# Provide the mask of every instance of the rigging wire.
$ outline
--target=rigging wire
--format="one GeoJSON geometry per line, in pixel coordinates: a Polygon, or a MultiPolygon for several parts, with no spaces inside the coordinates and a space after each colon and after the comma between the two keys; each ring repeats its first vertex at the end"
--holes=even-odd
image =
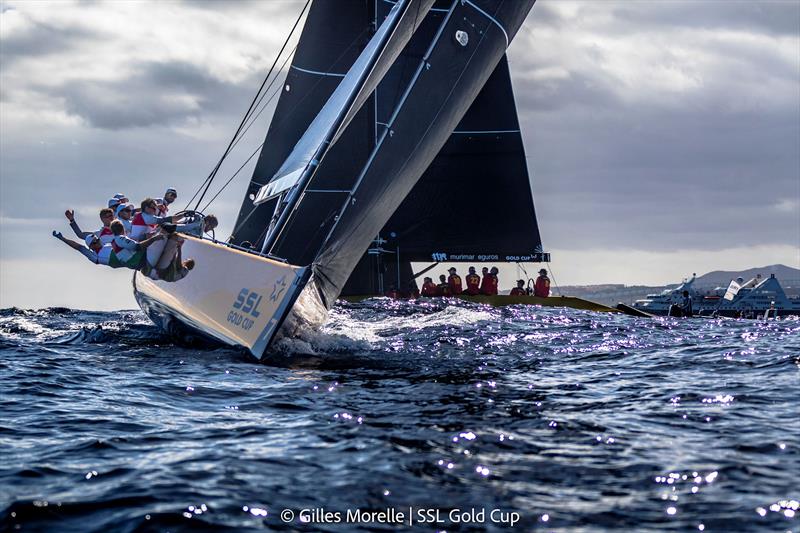
{"type": "Polygon", "coordinates": [[[552,279],[553,283],[553,284],[560,294],[562,294],[560,289],[555,279],[554,273],[550,262],[545,263],[548,265],[548,269],[552,279]]]}
{"type": "MultiPolygon", "coordinates": [[[[261,150],[265,143],[264,140],[256,149],[208,202],[203,209],[204,212],[233,180],[250,160],[261,150]]],[[[271,95],[263,104],[258,112],[250,118],[252,119],[242,132],[236,141],[233,146],[235,147],[266,108],[279,92],[281,87],[279,86],[273,91],[271,95]]],[[[280,68],[281,71],[291,57],[297,46],[291,52],[286,58],[280,68]]],[[[266,95],[266,90],[260,99],[266,95]]],[[[271,82],[267,90],[272,86],[271,82]]],[[[273,82],[278,78],[276,77],[273,82]]]]}
{"type": "Polygon", "coordinates": [[[266,76],[229,144],[225,151],[209,175],[189,202],[188,206],[202,189],[203,191],[195,206],[195,211],[198,208],[215,177],[222,163],[229,153],[232,148],[244,125],[250,116],[258,98],[265,86],[279,60],[307,9],[310,4],[310,0],[307,0],[300,14],[294,24],[266,76]]]}
{"type": "MultiPolygon", "coordinates": [[[[281,87],[280,86],[276,87],[269,98],[261,105],[261,102],[274,83],[278,79],[279,74],[276,75],[264,91],[257,104],[262,106],[259,111],[253,115],[251,115],[249,124],[244,128],[232,146],[235,147],[248,131],[270,103],[280,91],[281,87]]],[[[278,74],[282,71],[288,61],[292,58],[294,53],[297,49],[297,43],[290,53],[286,57],[278,70],[278,74]]]]}

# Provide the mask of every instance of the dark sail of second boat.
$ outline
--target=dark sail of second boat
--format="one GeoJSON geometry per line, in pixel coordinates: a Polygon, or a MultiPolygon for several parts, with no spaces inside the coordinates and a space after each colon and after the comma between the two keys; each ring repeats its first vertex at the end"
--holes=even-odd
{"type": "MultiPolygon", "coordinates": [[[[312,264],[313,282],[324,306],[330,307],[380,228],[386,227],[402,237],[408,260],[430,260],[432,253],[515,256],[528,261],[541,248],[504,52],[532,6],[534,1],[454,0],[435,4],[373,94],[326,153],[302,192],[302,199],[287,216],[277,239],[265,250],[296,265],[312,264]],[[497,216],[504,212],[519,212],[522,216],[497,216]],[[480,203],[472,206],[469,198],[477,198],[480,203]],[[494,194],[484,194],[489,185],[494,194]]],[[[382,0],[375,2],[318,1],[313,4],[248,193],[256,196],[279,169],[383,19],[393,3],[382,0]]],[[[278,199],[269,200],[252,213],[252,199],[245,198],[239,222],[249,216],[233,239],[261,247],[278,199]]]]}

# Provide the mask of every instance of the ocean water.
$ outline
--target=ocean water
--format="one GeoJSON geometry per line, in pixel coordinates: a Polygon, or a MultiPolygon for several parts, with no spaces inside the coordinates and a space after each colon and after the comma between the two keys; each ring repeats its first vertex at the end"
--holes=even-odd
{"type": "Polygon", "coordinates": [[[185,349],[165,338],[137,310],[106,313],[58,309],[31,311],[5,309],[0,314],[0,529],[30,531],[376,531],[800,531],[800,321],[644,319],[563,309],[516,306],[499,309],[446,300],[410,302],[377,299],[336,306],[325,329],[302,340],[283,341],[267,364],[257,364],[235,349],[185,349]]]}

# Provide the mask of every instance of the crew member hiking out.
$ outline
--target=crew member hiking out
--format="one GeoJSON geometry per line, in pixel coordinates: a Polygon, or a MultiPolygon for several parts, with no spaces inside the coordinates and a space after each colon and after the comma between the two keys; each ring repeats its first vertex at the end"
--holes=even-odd
{"type": "Polygon", "coordinates": [[[534,289],[534,296],[541,297],[548,297],[550,290],[550,281],[546,269],[540,269],[539,274],[535,282],[534,289]]]}
{"type": "Polygon", "coordinates": [[[160,234],[154,235],[147,239],[138,242],[126,236],[124,226],[121,221],[116,220],[111,223],[110,228],[115,236],[110,244],[113,252],[108,264],[114,268],[123,267],[134,269],[139,269],[143,263],[146,249],[153,244],[164,239],[164,235],[160,234]]]}
{"type": "Polygon", "coordinates": [[[475,267],[469,267],[469,272],[465,278],[467,288],[464,292],[469,295],[476,295],[480,294],[480,284],[481,278],[476,273],[475,267]]]}
{"type": "Polygon", "coordinates": [[[100,210],[100,218],[103,226],[98,230],[94,232],[86,232],[81,230],[74,218],[74,211],[70,209],[67,209],[64,214],[70,223],[70,226],[78,238],[85,240],[89,235],[93,234],[100,238],[103,244],[108,244],[113,238],[113,234],[109,228],[110,224],[114,219],[114,211],[109,208],[104,208],[100,210]]]}
{"type": "MultiPolygon", "coordinates": [[[[155,201],[151,198],[146,198],[141,204],[141,212],[136,214],[133,219],[130,237],[136,241],[140,241],[155,233],[159,225],[170,223],[173,221],[172,217],[157,217],[158,207],[155,201]]],[[[162,241],[154,246],[148,247],[146,255],[148,265],[156,269],[165,246],[167,242],[162,241]]],[[[172,260],[172,256],[168,259],[172,260]]]]}
{"type": "MultiPolygon", "coordinates": [[[[106,265],[115,268],[126,266],[135,270],[137,266],[129,266],[118,259],[111,244],[103,245],[99,238],[93,234],[89,234],[85,239],[85,246],[75,241],[65,238],[61,233],[54,230],[52,235],[83,255],[92,262],[96,264],[106,265]]],[[[154,242],[163,239],[163,235],[158,234],[147,240],[137,244],[137,246],[141,245],[148,246],[154,242]]]]}
{"type": "Polygon", "coordinates": [[[462,282],[461,278],[457,273],[456,267],[452,267],[448,269],[449,275],[447,279],[450,295],[460,295],[462,292],[462,282]]]}

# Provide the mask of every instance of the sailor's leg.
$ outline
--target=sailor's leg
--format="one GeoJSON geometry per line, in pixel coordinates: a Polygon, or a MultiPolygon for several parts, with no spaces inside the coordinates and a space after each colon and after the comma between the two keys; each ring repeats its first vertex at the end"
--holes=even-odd
{"type": "Polygon", "coordinates": [[[173,234],[166,241],[166,245],[163,246],[163,250],[158,261],[155,266],[159,270],[165,269],[171,264],[174,259],[178,249],[179,243],[178,237],[173,234]]]}
{"type": "Polygon", "coordinates": [[[147,247],[147,262],[150,266],[154,268],[156,267],[168,241],[172,240],[170,239],[166,240],[161,240],[153,243],[147,247]]]}

